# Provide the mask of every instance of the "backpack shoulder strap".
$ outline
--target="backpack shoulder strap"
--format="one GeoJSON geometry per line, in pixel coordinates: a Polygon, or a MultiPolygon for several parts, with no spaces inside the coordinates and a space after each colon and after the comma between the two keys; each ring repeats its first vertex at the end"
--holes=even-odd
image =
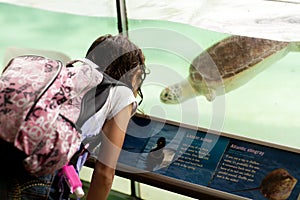
{"type": "Polygon", "coordinates": [[[77,121],[76,124],[77,127],[81,128],[83,125],[87,120],[101,109],[105,103],[108,97],[111,87],[115,86],[120,85],[128,87],[126,84],[116,80],[104,73],[103,74],[103,78],[102,82],[95,87],[90,90],[83,96],[81,104],[81,108],[79,116],[77,121]]]}

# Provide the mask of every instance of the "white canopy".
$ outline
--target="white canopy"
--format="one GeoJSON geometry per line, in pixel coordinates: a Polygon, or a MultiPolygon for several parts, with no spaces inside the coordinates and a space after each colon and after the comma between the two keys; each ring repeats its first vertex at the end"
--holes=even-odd
{"type": "MultiPolygon", "coordinates": [[[[288,41],[300,41],[300,0],[183,0],[126,0],[127,11],[128,19],[142,19],[163,20],[183,23],[210,30],[226,33],[288,41]]],[[[4,2],[55,11],[90,16],[116,16],[116,1],[112,0],[55,0],[47,1],[25,0],[0,0],[0,2],[4,2]]]]}

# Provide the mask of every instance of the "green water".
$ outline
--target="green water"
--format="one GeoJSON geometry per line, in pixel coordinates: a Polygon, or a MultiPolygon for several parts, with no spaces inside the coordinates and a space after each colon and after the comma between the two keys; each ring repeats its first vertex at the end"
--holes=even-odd
{"type": "MultiPolygon", "coordinates": [[[[291,53],[261,73],[245,85],[229,93],[217,103],[210,103],[203,97],[198,97],[179,105],[167,105],[160,102],[159,95],[164,86],[183,80],[188,74],[188,60],[184,57],[173,52],[157,48],[145,48],[146,63],[151,72],[147,78],[143,87],[144,101],[141,107],[145,113],[155,116],[206,128],[217,127],[220,131],[263,141],[280,144],[286,146],[300,148],[299,132],[300,128],[300,93],[299,89],[300,81],[300,58],[299,53],[291,53]]],[[[53,12],[4,4],[0,4],[0,20],[1,26],[0,49],[0,63],[3,63],[3,57],[7,48],[12,46],[24,48],[33,48],[63,52],[73,58],[83,57],[91,42],[100,35],[109,33],[114,34],[118,33],[116,18],[87,17],[53,12]]],[[[182,24],[160,21],[138,20],[129,20],[129,29],[134,30],[156,28],[179,33],[204,48],[225,37],[226,35],[182,24]]],[[[139,46],[141,41],[151,41],[147,45],[152,43],[157,45],[157,41],[164,44],[169,42],[153,36],[145,31],[143,39],[135,40],[139,46]]],[[[190,49],[186,48],[185,52],[189,53],[190,49]]],[[[173,41],[172,45],[176,46],[176,42],[173,41]]]]}

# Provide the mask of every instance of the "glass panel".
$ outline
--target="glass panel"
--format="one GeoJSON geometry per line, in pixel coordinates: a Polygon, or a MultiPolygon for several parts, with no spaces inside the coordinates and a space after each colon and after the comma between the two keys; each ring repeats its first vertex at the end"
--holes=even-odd
{"type": "Polygon", "coordinates": [[[140,188],[141,196],[139,196],[143,199],[151,200],[164,199],[181,200],[195,200],[194,198],[186,197],[188,196],[181,195],[165,190],[164,190],[157,188],[144,184],[140,184],[140,188]]]}
{"type": "MultiPolygon", "coordinates": [[[[130,32],[129,37],[144,49],[146,57],[146,62],[151,73],[146,79],[143,89],[145,97],[142,107],[146,113],[198,126],[216,129],[235,134],[294,147],[300,147],[299,141],[289,139],[298,137],[299,123],[298,117],[299,111],[298,102],[300,98],[298,94],[299,76],[298,70],[299,57],[297,52],[290,52],[277,62],[269,66],[244,85],[226,94],[224,98],[219,101],[208,102],[203,96],[196,97],[182,104],[170,105],[160,102],[160,94],[163,88],[186,79],[189,74],[189,65],[194,58],[207,48],[230,35],[185,24],[161,20],[139,20],[129,19],[129,26],[130,32]]],[[[116,17],[90,17],[71,14],[54,12],[2,3],[0,7],[1,13],[2,34],[0,45],[0,63],[3,63],[3,58],[8,47],[32,48],[57,51],[62,52],[72,58],[83,57],[90,42],[100,35],[108,33],[117,34],[116,17]]],[[[128,16],[133,15],[132,2],[127,1],[128,16]]],[[[293,29],[287,29],[291,32],[298,33],[293,29]]]]}
{"type": "MultiPolygon", "coordinates": [[[[272,56],[266,57],[265,61],[260,63],[251,68],[253,72],[235,75],[230,74],[230,67],[227,75],[235,80],[231,84],[236,84],[236,89],[229,91],[224,91],[226,95],[220,95],[213,101],[209,101],[204,96],[193,93],[185,85],[182,91],[185,95],[195,96],[187,101],[177,104],[167,104],[161,101],[160,95],[164,88],[188,79],[190,64],[199,54],[230,35],[195,27],[190,25],[178,23],[156,20],[129,20],[129,37],[141,47],[142,47],[146,56],[146,63],[151,72],[147,77],[143,85],[144,101],[141,107],[145,113],[151,115],[197,126],[216,130],[220,130],[225,132],[288,146],[299,148],[300,144],[299,140],[290,139],[299,137],[299,117],[300,110],[298,104],[300,98],[300,94],[297,87],[300,83],[299,75],[300,61],[298,43],[291,43],[290,47],[275,56],[275,52],[271,53],[272,56]],[[240,79],[241,82],[236,81],[235,78],[240,79]],[[243,84],[244,79],[249,81],[243,84]],[[295,45],[296,48],[289,48],[295,45]]],[[[228,79],[223,79],[225,86],[229,84],[228,79]]],[[[250,53],[243,56],[250,56],[250,53]]],[[[259,55],[256,59],[260,59],[259,55]]]]}
{"type": "Polygon", "coordinates": [[[116,25],[116,17],[92,17],[56,12],[8,4],[0,3],[0,22],[1,26],[0,51],[0,62],[2,67],[4,56],[7,52],[7,48],[13,47],[55,51],[61,52],[72,58],[72,59],[84,57],[87,49],[89,46],[98,36],[109,33],[113,34],[117,34],[118,32],[116,25]]]}

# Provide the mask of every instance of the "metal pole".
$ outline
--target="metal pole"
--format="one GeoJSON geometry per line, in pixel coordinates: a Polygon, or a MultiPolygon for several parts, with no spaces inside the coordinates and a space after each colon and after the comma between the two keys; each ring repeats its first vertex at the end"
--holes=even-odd
{"type": "Polygon", "coordinates": [[[126,4],[125,0],[116,0],[117,13],[118,29],[119,33],[124,35],[128,37],[128,20],[127,15],[126,4]]]}

